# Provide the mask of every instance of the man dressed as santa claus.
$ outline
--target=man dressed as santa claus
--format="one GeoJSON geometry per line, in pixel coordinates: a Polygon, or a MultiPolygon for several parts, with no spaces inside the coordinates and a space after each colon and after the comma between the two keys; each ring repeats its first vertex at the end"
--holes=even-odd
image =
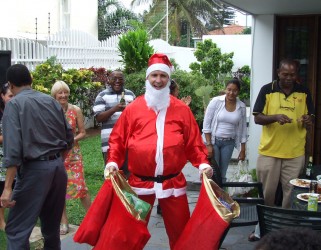
{"type": "Polygon", "coordinates": [[[156,197],[161,208],[165,226],[171,249],[173,249],[190,216],[186,192],[186,180],[182,171],[188,160],[201,172],[205,172],[208,177],[212,177],[213,171],[207,160],[207,151],[201,137],[199,128],[189,107],[178,99],[170,95],[170,77],[172,66],[167,56],[163,54],[153,54],[149,60],[146,75],[146,90],[145,95],[139,97],[126,107],[113,129],[109,141],[109,151],[105,171],[105,175],[110,172],[118,170],[125,160],[126,151],[128,151],[128,168],[131,174],[128,180],[129,184],[139,197],[153,206],[156,197]]]}

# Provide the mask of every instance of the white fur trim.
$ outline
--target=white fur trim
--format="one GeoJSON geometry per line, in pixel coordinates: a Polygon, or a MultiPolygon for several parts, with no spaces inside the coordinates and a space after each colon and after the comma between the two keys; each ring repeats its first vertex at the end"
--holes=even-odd
{"type": "Polygon", "coordinates": [[[206,163],[203,163],[199,165],[199,169],[200,171],[205,169],[211,167],[210,165],[206,163]]]}
{"type": "Polygon", "coordinates": [[[112,166],[116,168],[118,171],[119,169],[118,164],[114,162],[109,162],[108,164],[107,162],[105,169],[106,169],[112,166]]]}
{"type": "Polygon", "coordinates": [[[205,163],[203,163],[199,165],[199,175],[201,175],[203,170],[207,168],[211,168],[212,170],[212,168],[209,164],[205,163]]]}
{"type": "Polygon", "coordinates": [[[148,77],[150,73],[157,70],[162,71],[168,74],[169,77],[171,74],[171,70],[169,66],[165,64],[157,63],[155,64],[151,64],[153,65],[149,66],[146,72],[146,78],[148,77]]]}
{"type": "MultiPolygon", "coordinates": [[[[150,189],[144,188],[131,187],[134,192],[138,195],[148,195],[155,194],[156,198],[167,198],[171,196],[173,196],[177,197],[186,194],[186,187],[181,188],[177,189],[173,188],[172,189],[160,190],[157,191],[153,188],[150,189]]],[[[163,184],[159,183],[157,183],[161,185],[163,184]]]]}
{"type": "Polygon", "coordinates": [[[156,123],[157,141],[157,145],[155,159],[156,163],[155,176],[159,175],[163,175],[164,169],[163,151],[164,139],[164,127],[167,108],[163,108],[158,114],[157,116],[156,123]]]}

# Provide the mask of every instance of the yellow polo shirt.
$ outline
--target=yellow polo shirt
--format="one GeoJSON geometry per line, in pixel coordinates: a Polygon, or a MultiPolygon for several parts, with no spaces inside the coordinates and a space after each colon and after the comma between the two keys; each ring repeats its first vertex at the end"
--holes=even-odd
{"type": "Polygon", "coordinates": [[[259,153],[263,155],[279,158],[295,158],[305,154],[305,146],[306,130],[299,118],[305,114],[314,115],[314,109],[310,92],[304,85],[299,84],[295,84],[292,92],[288,97],[283,93],[279,87],[277,82],[276,81],[263,86],[257,98],[253,111],[253,115],[260,113],[265,115],[284,114],[291,118],[293,122],[282,125],[276,122],[263,126],[259,148],[259,153]]]}

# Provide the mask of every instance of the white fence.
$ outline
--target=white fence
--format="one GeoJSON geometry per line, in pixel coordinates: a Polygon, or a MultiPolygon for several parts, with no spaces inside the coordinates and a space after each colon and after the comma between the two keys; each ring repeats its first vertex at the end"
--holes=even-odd
{"type": "Polygon", "coordinates": [[[57,57],[57,62],[61,63],[65,69],[74,68],[78,68],[103,67],[109,69],[113,69],[120,68],[121,66],[119,53],[117,48],[119,37],[117,36],[111,37],[104,41],[99,41],[89,34],[80,31],[70,30],[65,30],[53,35],[46,41],[44,45],[39,42],[31,40],[15,38],[0,38],[0,50],[11,50],[11,64],[21,63],[27,66],[31,70],[48,59],[53,56],[57,57]]]}
{"type": "Polygon", "coordinates": [[[41,44],[31,40],[23,39],[4,38],[0,38],[0,50],[11,51],[11,64],[21,63],[26,65],[30,69],[34,69],[37,64],[40,64],[45,61],[48,57],[48,51],[46,47],[41,44]]]}
{"type": "MultiPolygon", "coordinates": [[[[11,60],[12,64],[21,63],[26,65],[30,70],[34,70],[35,66],[45,61],[50,57],[55,56],[58,62],[62,64],[64,69],[77,68],[88,68],[93,67],[97,68],[102,67],[108,69],[113,69],[122,68],[121,59],[119,55],[118,46],[119,36],[114,36],[103,41],[99,41],[94,37],[87,33],[73,30],[65,30],[51,36],[48,40],[41,43],[32,40],[13,38],[0,38],[0,50],[11,50],[11,60]]],[[[203,36],[203,39],[211,39],[221,48],[223,53],[235,52],[233,57],[234,65],[233,71],[245,65],[250,65],[251,57],[251,35],[239,35],[235,36],[225,35],[218,35],[214,36],[203,36]]],[[[194,48],[177,47],[171,46],[160,38],[149,42],[156,52],[167,54],[170,58],[174,58],[182,70],[190,71],[189,67],[190,63],[195,62],[194,48]]]]}
{"type": "Polygon", "coordinates": [[[121,58],[117,49],[119,38],[118,36],[111,37],[104,41],[99,41],[95,38],[89,34],[77,31],[62,31],[50,37],[50,39],[48,42],[48,52],[50,56],[56,56],[58,62],[62,64],[64,68],[79,68],[102,67],[110,69],[115,69],[121,67],[121,63],[119,61],[121,58]]]}

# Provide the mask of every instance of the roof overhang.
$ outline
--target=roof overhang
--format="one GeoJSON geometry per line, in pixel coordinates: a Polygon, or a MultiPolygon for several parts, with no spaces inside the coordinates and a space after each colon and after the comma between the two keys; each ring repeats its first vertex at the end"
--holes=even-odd
{"type": "Polygon", "coordinates": [[[218,0],[227,5],[235,8],[243,12],[253,15],[267,15],[271,14],[282,15],[290,15],[313,14],[321,14],[321,0],[218,0]]]}

